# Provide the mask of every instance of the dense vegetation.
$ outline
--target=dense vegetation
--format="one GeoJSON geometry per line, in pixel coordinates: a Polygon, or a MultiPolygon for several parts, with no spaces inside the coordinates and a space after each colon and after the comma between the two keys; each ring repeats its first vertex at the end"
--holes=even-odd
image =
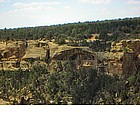
{"type": "Polygon", "coordinates": [[[130,18],[114,20],[110,20],[102,21],[78,23],[68,24],[58,25],[48,26],[36,27],[24,28],[10,29],[6,29],[0,30],[0,39],[3,40],[13,40],[22,39],[24,40],[46,38],[50,40],[55,39],[55,42],[61,45],[67,43],[68,45],[75,46],[79,45],[80,46],[88,46],[98,51],[102,51],[107,49],[105,48],[109,48],[110,44],[107,43],[110,41],[116,41],[124,39],[135,38],[140,38],[140,19],[139,17],[137,18],[130,18]],[[93,36],[93,34],[98,34],[96,37],[97,41],[92,42],[88,42],[87,39],[93,36]],[[100,49],[97,47],[102,46],[100,49]]]}
{"type": "MultiPolygon", "coordinates": [[[[137,73],[131,76],[124,79],[115,75],[113,76],[107,75],[102,73],[98,73],[95,69],[89,68],[84,68],[76,69],[72,62],[68,61],[62,62],[56,62],[55,66],[49,67],[45,65],[38,65],[28,70],[24,71],[20,69],[17,71],[0,71],[0,97],[5,101],[7,101],[11,104],[42,104],[40,105],[49,104],[140,104],[140,66],[138,69],[137,73]]],[[[104,51],[109,50],[112,41],[118,41],[124,39],[140,38],[140,18],[128,18],[130,19],[109,20],[105,21],[89,22],[68,24],[29,28],[7,29],[0,30],[0,40],[4,41],[13,40],[20,40],[41,39],[45,38],[51,41],[53,40],[60,45],[66,43],[72,46],[88,46],[96,51],[104,51]],[[96,34],[96,40],[91,41],[87,40],[93,36],[92,34],[96,34]]]]}
{"type": "Polygon", "coordinates": [[[68,62],[57,62],[54,69],[49,70],[44,66],[34,66],[31,70],[21,71],[22,70],[14,71],[0,71],[0,98],[1,98],[13,104],[60,104],[117,104],[140,104],[140,71],[137,72],[137,74],[124,80],[116,76],[110,77],[112,76],[97,73],[97,71],[91,68],[86,68],[75,69],[72,62],[66,61],[68,62]]]}

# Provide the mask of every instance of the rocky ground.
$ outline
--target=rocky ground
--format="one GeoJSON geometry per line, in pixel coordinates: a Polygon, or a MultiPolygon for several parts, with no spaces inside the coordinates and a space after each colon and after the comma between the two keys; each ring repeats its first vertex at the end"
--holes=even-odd
{"type": "MultiPolygon", "coordinates": [[[[20,68],[23,69],[28,69],[33,65],[36,60],[40,63],[44,63],[46,57],[46,53],[49,46],[50,51],[50,55],[51,59],[54,55],[58,54],[62,54],[65,50],[69,50],[75,47],[64,45],[59,46],[59,45],[44,39],[45,40],[39,40],[19,41],[10,41],[6,42],[2,41],[0,43],[0,70],[15,70],[19,69],[19,68],[18,64],[20,60],[20,68]]],[[[128,72],[125,70],[129,68],[127,67],[129,61],[129,65],[133,67],[131,71],[135,71],[138,64],[139,64],[140,54],[140,39],[135,39],[137,40],[122,40],[122,41],[118,43],[112,42],[112,46],[110,52],[99,52],[101,53],[96,52],[97,55],[99,60],[101,60],[103,65],[107,66],[106,71],[107,73],[121,75],[128,72]],[[125,67],[124,69],[122,68],[125,67]]],[[[89,49],[85,47],[86,50],[90,50],[89,49]]]]}

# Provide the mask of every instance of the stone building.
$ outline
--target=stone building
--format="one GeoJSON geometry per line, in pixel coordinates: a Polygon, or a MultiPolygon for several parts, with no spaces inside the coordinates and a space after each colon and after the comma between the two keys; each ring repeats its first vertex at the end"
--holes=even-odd
{"type": "Polygon", "coordinates": [[[69,60],[74,62],[77,67],[90,67],[97,68],[98,64],[97,58],[96,54],[86,48],[82,47],[74,47],[72,48],[67,50],[63,50],[59,52],[57,52],[52,56],[51,60],[54,61],[65,61],[69,60]]]}

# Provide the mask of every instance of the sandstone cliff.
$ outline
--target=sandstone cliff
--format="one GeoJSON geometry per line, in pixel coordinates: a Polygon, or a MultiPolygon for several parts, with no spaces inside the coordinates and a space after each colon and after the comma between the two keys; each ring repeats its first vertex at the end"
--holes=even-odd
{"type": "Polygon", "coordinates": [[[80,57],[83,63],[79,66],[90,67],[94,67],[99,69],[99,71],[104,71],[100,69],[106,68],[105,69],[105,72],[110,74],[111,75],[123,75],[127,77],[127,76],[132,75],[136,73],[140,64],[140,39],[135,39],[137,40],[123,40],[118,43],[113,42],[112,45],[110,52],[89,52],[89,48],[88,47],[84,47],[78,48],[78,53],[73,52],[72,50],[76,50],[76,48],[70,46],[66,46],[64,45],[60,46],[52,42],[45,41],[39,40],[29,40],[28,42],[22,41],[8,42],[6,45],[5,42],[0,42],[0,70],[16,70],[20,68],[24,70],[30,68],[34,65],[39,64],[44,64],[49,61],[45,61],[46,58],[50,58],[53,60],[55,57],[58,58],[58,56],[63,60],[65,60],[70,57],[71,59],[71,57],[75,59],[77,54],[79,54],[79,50],[81,49],[81,51],[80,56],[84,57],[80,57]],[[96,64],[93,60],[89,59],[90,54],[91,54],[94,53],[96,57],[97,61],[96,64]],[[51,56],[46,56],[49,54],[51,56]],[[86,60],[85,58],[86,55],[86,60]]]}
{"type": "Polygon", "coordinates": [[[134,40],[122,40],[122,41],[118,43],[114,43],[113,41],[112,46],[111,50],[110,50],[112,54],[112,58],[109,62],[109,72],[113,74],[122,75],[122,74],[127,77],[127,76],[132,75],[136,73],[138,68],[140,64],[140,57],[139,59],[140,51],[140,40],[138,39],[134,40]]]}

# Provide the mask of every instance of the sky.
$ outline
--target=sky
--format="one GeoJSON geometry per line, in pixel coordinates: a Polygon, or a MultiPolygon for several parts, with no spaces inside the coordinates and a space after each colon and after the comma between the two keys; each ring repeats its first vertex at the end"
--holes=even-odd
{"type": "Polygon", "coordinates": [[[67,23],[80,22],[89,21],[93,21],[110,19],[114,19],[130,17],[140,17],[140,0],[0,0],[0,29],[7,28],[29,27],[60,24],[67,23]]]}

